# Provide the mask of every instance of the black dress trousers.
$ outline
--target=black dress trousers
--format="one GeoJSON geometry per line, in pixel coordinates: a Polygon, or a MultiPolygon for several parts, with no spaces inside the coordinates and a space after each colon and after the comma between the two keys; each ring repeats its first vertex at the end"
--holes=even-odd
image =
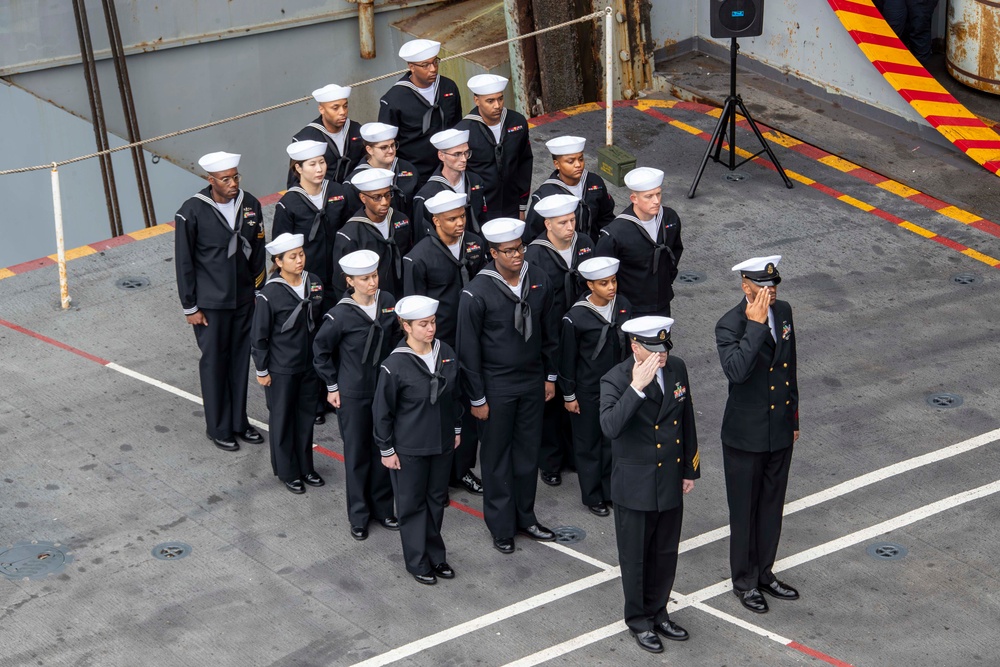
{"type": "Polygon", "coordinates": [[[250,427],[246,410],[249,377],[250,353],[250,331],[255,303],[251,301],[234,309],[200,309],[209,323],[205,326],[195,325],[193,329],[202,355],[199,364],[201,386],[208,435],[217,439],[229,439],[236,433],[242,433],[250,427]]]}
{"type": "Polygon", "coordinates": [[[393,516],[393,492],[388,470],[381,462],[381,454],[374,441],[374,424],[372,410],[373,399],[365,399],[346,397],[341,394],[341,406],[336,412],[344,448],[345,480],[348,514],[351,526],[366,527],[372,515],[379,520],[393,516]]]}
{"type": "Polygon", "coordinates": [[[400,470],[389,470],[397,509],[405,566],[410,574],[425,575],[431,574],[434,566],[446,561],[446,549],[441,534],[445,501],[448,495],[448,484],[452,466],[452,451],[443,454],[428,456],[397,454],[400,462],[400,470]]]}
{"type": "Polygon", "coordinates": [[[792,446],[773,452],[750,452],[723,445],[723,459],[731,526],[730,557],[734,590],[744,591],[776,581],[772,571],[780,536],[792,446]]]}
{"type": "Polygon", "coordinates": [[[484,491],[483,504],[486,525],[495,539],[513,538],[518,528],[526,528],[538,522],[533,511],[537,485],[539,444],[541,437],[544,390],[540,385],[537,390],[518,396],[492,396],[488,392],[489,418],[481,423],[480,434],[481,438],[480,459],[484,491]]]}
{"type": "Polygon", "coordinates": [[[600,408],[598,396],[588,397],[578,393],[577,398],[580,408],[580,414],[569,413],[572,430],[572,438],[582,502],[588,506],[611,500],[610,481],[612,466],[612,449],[610,440],[604,436],[600,426],[600,408]]]}
{"type": "Polygon", "coordinates": [[[542,436],[539,451],[538,467],[544,472],[556,473],[568,468],[575,468],[572,443],[570,419],[557,390],[557,395],[551,400],[545,403],[543,411],[542,436]]]}
{"type": "Polygon", "coordinates": [[[463,476],[474,468],[476,464],[479,441],[479,420],[472,416],[470,407],[467,402],[464,406],[464,412],[462,418],[462,430],[459,447],[455,450],[452,458],[453,464],[451,482],[457,485],[463,476]]]}
{"type": "Polygon", "coordinates": [[[314,370],[310,369],[302,373],[287,374],[270,372],[271,385],[265,388],[269,416],[268,423],[272,468],[275,475],[283,482],[296,480],[307,474],[315,472],[313,465],[313,436],[315,412],[314,407],[319,384],[314,370]]]}
{"type": "Polygon", "coordinates": [[[616,503],[614,509],[620,568],[625,599],[624,612],[625,621],[630,630],[637,632],[653,631],[653,625],[669,619],[666,606],[675,576],[683,511],[682,505],[664,512],[632,510],[616,503]]]}

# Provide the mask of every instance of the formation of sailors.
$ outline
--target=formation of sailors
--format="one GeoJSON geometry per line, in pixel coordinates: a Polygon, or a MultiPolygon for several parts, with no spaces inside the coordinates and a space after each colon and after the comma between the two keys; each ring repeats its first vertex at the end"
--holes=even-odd
{"type": "MultiPolygon", "coordinates": [[[[641,166],[625,176],[631,204],[617,215],[604,179],[586,169],[585,138],[561,135],[545,143],[555,171],[531,193],[533,158],[526,118],[504,106],[505,78],[482,74],[467,81],[476,105],[463,117],[457,84],[438,74],[440,44],[414,39],[399,51],[409,70],[380,100],[379,121],[360,125],[348,118],[350,88],[331,84],[313,92],[321,115],[297,133],[289,147],[288,189],[276,205],[271,242],[266,244],[260,202],[239,188],[238,155],[220,151],[201,158],[209,186],[184,203],[176,216],[176,268],[181,305],[202,352],[200,369],[208,438],[225,451],[264,441],[245,416],[250,356],[268,402],[272,471],[292,494],[325,484],[312,463],[313,428],[335,409],[343,446],[350,536],[364,541],[372,520],[401,534],[406,569],[422,584],[453,578],[440,528],[451,485],[482,496],[486,524],[498,552],[512,554],[517,534],[548,542],[556,536],[535,514],[537,479],[557,487],[565,470],[577,470],[582,505],[599,517],[614,511],[628,627],[645,650],[663,650],[658,638],[687,639],[687,632],[668,619],[665,608],[676,566],[683,497],[701,473],[687,367],[670,350],[672,287],[683,251],[680,218],[662,202],[663,171],[641,166]]],[[[737,264],[745,298],[720,321],[716,340],[731,390],[722,432],[731,517],[734,590],[748,610],[767,611],[760,591],[788,600],[799,595],[772,575],[791,448],[798,435],[796,364],[790,306],[776,300],[778,255],[737,264]]]]}

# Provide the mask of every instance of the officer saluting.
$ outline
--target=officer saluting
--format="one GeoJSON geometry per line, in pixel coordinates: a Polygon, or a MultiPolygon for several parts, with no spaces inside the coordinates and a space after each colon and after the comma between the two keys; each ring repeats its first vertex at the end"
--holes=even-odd
{"type": "MultiPolygon", "coordinates": [[[[365,155],[358,124],[351,121],[348,117],[348,108],[351,88],[331,84],[312,92],[312,96],[317,101],[320,116],[293,136],[293,142],[310,140],[322,142],[326,147],[324,155],[328,166],[327,179],[343,184],[347,176],[365,155]]],[[[290,169],[286,185],[290,187],[298,182],[298,173],[290,169]]]]}
{"type": "Polygon", "coordinates": [[[254,196],[240,189],[238,167],[241,155],[217,151],[203,156],[198,163],[208,174],[209,186],[186,201],[175,215],[175,263],[179,296],[188,323],[192,325],[202,354],[199,367],[208,438],[225,451],[239,450],[234,435],[249,443],[263,443],[262,435],[249,424],[246,409],[250,355],[250,330],[254,306],[255,290],[263,286],[265,277],[265,234],[261,206],[254,196]]]}
{"type": "Polygon", "coordinates": [[[684,361],[669,355],[672,318],[646,316],[627,321],[622,327],[631,340],[632,357],[614,367],[601,379],[600,422],[604,434],[612,440],[613,457],[611,483],[621,575],[625,598],[624,619],[640,647],[655,654],[664,650],[659,635],[676,642],[688,639],[689,633],[669,619],[666,606],[675,576],[684,496],[694,488],[694,480],[700,477],[698,446],[688,374],[684,361]]]}
{"type": "Polygon", "coordinates": [[[783,508],[793,444],[799,436],[796,345],[790,304],[776,299],[776,287],[781,279],[776,267],[781,255],[751,258],[733,267],[741,276],[744,299],[720,319],[716,327],[717,346],[723,370],[729,381],[729,395],[724,415],[721,435],[731,530],[730,557],[733,588],[744,607],[756,613],[767,613],[768,606],[761,592],[786,600],[799,599],[798,591],[776,579],[772,571],[781,530],[783,508]]]}
{"type": "Polygon", "coordinates": [[[621,261],[618,278],[620,292],[630,299],[637,315],[650,314],[669,316],[673,294],[672,285],[677,273],[677,266],[684,248],[681,241],[681,223],[675,210],[662,206],[662,184],[664,173],[657,169],[642,167],[629,171],[624,180],[631,192],[630,199],[632,204],[602,230],[596,248],[596,255],[615,257],[621,261]]]}

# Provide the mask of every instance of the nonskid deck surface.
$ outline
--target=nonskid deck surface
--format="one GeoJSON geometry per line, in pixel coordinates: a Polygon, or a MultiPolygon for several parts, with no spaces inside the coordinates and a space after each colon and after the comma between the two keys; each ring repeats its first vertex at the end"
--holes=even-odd
{"type": "MultiPolygon", "coordinates": [[[[457,577],[430,588],[416,584],[403,569],[398,535],[373,526],[368,541],[357,543],[348,534],[336,420],[316,428],[317,466],[328,486],[293,497],[272,477],[266,445],[222,453],[207,441],[198,397],[197,348],[180,312],[174,282],[172,231],[83,256],[69,263],[74,311],[58,312],[55,267],[49,266],[0,279],[0,439],[3,545],[34,540],[60,542],[73,560],[43,580],[0,581],[0,604],[6,612],[0,639],[0,665],[124,665],[153,659],[177,665],[528,665],[684,664],[689,665],[989,665],[998,652],[997,543],[1000,477],[995,296],[1000,237],[993,222],[836,161],[827,153],[774,136],[776,153],[797,184],[789,191],[765,164],[745,165],[746,181],[728,182],[720,165],[710,164],[693,201],[684,197],[716,119],[703,108],[660,99],[616,112],[616,144],[666,172],[666,203],[681,214],[685,249],[680,268],[705,279],[676,285],[674,351],[689,365],[700,438],[702,477],[685,501],[685,523],[672,614],[693,636],[656,657],[641,652],[624,631],[612,520],[593,516],[581,505],[575,475],[566,473],[561,487],[538,486],[537,515],[545,525],[582,527],[585,540],[558,546],[519,539],[513,557],[495,552],[480,516],[481,499],[454,489],[443,532],[457,577]],[[777,570],[804,595],[797,603],[774,602],[768,615],[751,617],[728,591],[728,517],[718,432],[727,389],[714,346],[714,322],[741,297],[729,267],[750,255],[783,254],[780,296],[793,304],[799,333],[802,438],[796,446],[777,570]],[[172,561],[153,558],[151,548],[168,540],[191,546],[188,557],[172,561]],[[903,559],[875,559],[866,549],[882,541],[906,547],[903,559]],[[963,396],[958,408],[932,408],[926,397],[943,391],[963,396]],[[148,288],[122,291],[117,281],[145,276],[148,288]]],[[[541,119],[533,129],[537,184],[551,171],[542,142],[561,133],[587,136],[590,167],[603,137],[603,113],[580,108],[541,119]]],[[[263,393],[251,385],[250,417],[266,424],[263,393]]],[[[737,145],[754,151],[751,134],[742,132],[737,145]]],[[[625,190],[611,188],[620,207],[628,203],[625,190]]]]}

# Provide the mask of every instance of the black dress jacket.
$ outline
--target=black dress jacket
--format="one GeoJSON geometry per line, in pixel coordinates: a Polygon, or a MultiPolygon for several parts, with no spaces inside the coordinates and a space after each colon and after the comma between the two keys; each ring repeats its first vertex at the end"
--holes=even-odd
{"type": "Polygon", "coordinates": [[[324,294],[324,286],[316,275],[303,271],[302,278],[305,287],[304,298],[300,299],[294,289],[277,272],[271,277],[257,295],[251,331],[251,352],[259,377],[270,373],[291,374],[305,373],[313,368],[313,342],[321,317],[321,306],[324,294]]]}

